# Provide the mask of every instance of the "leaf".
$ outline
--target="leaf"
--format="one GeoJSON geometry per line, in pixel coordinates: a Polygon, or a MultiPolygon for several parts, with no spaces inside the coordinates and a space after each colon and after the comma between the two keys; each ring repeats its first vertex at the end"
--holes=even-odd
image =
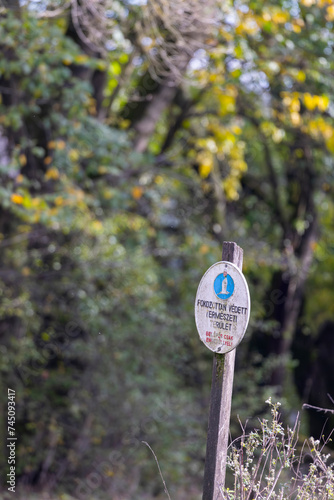
{"type": "Polygon", "coordinates": [[[204,179],[208,177],[212,169],[213,165],[213,156],[210,152],[206,150],[207,151],[202,151],[198,154],[197,159],[199,163],[199,171],[200,177],[204,179]]]}
{"type": "Polygon", "coordinates": [[[26,165],[27,163],[27,158],[25,154],[20,154],[19,157],[19,162],[22,167],[26,165]]]}
{"type": "Polygon", "coordinates": [[[328,22],[334,21],[334,5],[331,5],[326,8],[326,18],[328,22]]]}
{"type": "Polygon", "coordinates": [[[142,197],[143,193],[143,188],[139,186],[135,186],[134,188],[133,186],[131,193],[132,191],[132,196],[135,200],[139,200],[142,197]]]}
{"type": "Polygon", "coordinates": [[[45,174],[45,176],[44,176],[46,180],[50,180],[51,179],[55,180],[59,178],[59,172],[57,168],[55,167],[53,167],[49,169],[48,170],[45,174]]]}
{"type": "Polygon", "coordinates": [[[22,195],[15,193],[14,192],[11,196],[11,201],[16,204],[22,204],[24,199],[22,195]]]}
{"type": "Polygon", "coordinates": [[[118,76],[120,75],[122,70],[121,66],[118,61],[112,61],[110,65],[110,69],[112,74],[118,76]]]}
{"type": "Polygon", "coordinates": [[[307,93],[305,93],[304,96],[304,103],[307,109],[311,111],[313,111],[314,110],[316,106],[316,102],[311,94],[307,93]]]}

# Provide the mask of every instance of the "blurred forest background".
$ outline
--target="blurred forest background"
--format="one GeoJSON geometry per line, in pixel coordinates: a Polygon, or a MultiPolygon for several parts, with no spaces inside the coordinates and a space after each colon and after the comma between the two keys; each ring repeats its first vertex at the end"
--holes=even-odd
{"type": "MultiPolygon", "coordinates": [[[[194,299],[199,281],[208,267],[221,258],[222,241],[236,241],[244,250],[244,272],[249,284],[252,303],[250,326],[237,354],[231,426],[234,437],[240,432],[237,415],[251,427],[266,410],[265,399],[269,396],[282,402],[285,422],[293,422],[303,403],[332,409],[327,393],[334,397],[334,234],[333,227],[334,205],[334,5],[332,0],[89,0],[55,1],[1,0],[0,5],[0,224],[1,446],[2,496],[6,499],[7,448],[7,387],[16,390],[17,489],[24,499],[44,492],[44,498],[78,499],[149,500],[165,496],[154,458],[142,441],[148,441],[157,455],[172,498],[194,500],[201,498],[210,389],[212,353],[201,344],[194,323],[194,299]]],[[[301,435],[318,437],[334,428],[327,415],[303,410],[301,435]]]]}

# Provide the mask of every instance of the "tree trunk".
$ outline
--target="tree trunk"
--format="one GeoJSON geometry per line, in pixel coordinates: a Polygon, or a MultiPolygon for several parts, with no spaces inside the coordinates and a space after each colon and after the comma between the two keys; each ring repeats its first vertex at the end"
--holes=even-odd
{"type": "Polygon", "coordinates": [[[278,362],[273,371],[271,380],[272,384],[278,388],[278,392],[281,394],[285,379],[286,373],[286,362],[291,351],[292,344],[297,327],[297,323],[301,313],[305,284],[312,262],[314,250],[314,246],[317,236],[317,222],[315,216],[303,240],[303,249],[297,263],[297,268],[294,274],[290,276],[288,280],[284,279],[284,276],[281,277],[281,285],[278,290],[282,291],[285,290],[284,296],[279,301],[280,303],[275,305],[274,318],[279,322],[280,326],[278,333],[278,338],[274,340],[275,346],[274,353],[278,355],[278,362]]]}
{"type": "Polygon", "coordinates": [[[177,87],[174,86],[162,85],[156,94],[154,94],[150,103],[147,107],[141,119],[136,123],[134,127],[137,133],[137,135],[134,144],[134,149],[138,152],[144,152],[147,148],[149,140],[155,130],[156,125],[162,114],[173,101],[177,91],[177,87]]]}

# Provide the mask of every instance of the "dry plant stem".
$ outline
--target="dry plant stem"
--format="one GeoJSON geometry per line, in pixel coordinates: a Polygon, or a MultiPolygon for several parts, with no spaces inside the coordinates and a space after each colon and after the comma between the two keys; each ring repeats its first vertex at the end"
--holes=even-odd
{"type": "Polygon", "coordinates": [[[169,493],[164,479],[160,468],[158,460],[153,450],[149,444],[145,441],[142,441],[142,443],[146,445],[150,450],[153,455],[157,465],[159,472],[160,476],[164,486],[164,490],[169,500],[171,500],[170,494],[169,493]]]}
{"type": "MultiPolygon", "coordinates": [[[[297,478],[301,478],[302,476],[301,472],[300,474],[300,468],[301,462],[302,461],[298,460],[298,464],[297,469],[295,473],[295,475],[297,478]]],[[[305,440],[302,445],[301,452],[301,456],[303,456],[304,450],[306,444],[305,440]]]]}
{"type": "MultiPolygon", "coordinates": [[[[263,479],[263,475],[265,471],[269,457],[268,455],[265,456],[265,452],[263,452],[263,457],[264,455],[265,457],[265,459],[264,464],[263,464],[259,480],[260,485],[261,484],[263,479]]],[[[258,493],[255,498],[257,499],[259,494],[260,493],[258,493]]]]}
{"type": "Polygon", "coordinates": [[[66,10],[69,8],[71,4],[71,0],[67,2],[66,2],[63,6],[53,10],[47,10],[41,13],[37,13],[37,17],[40,18],[51,18],[59,16],[63,14],[65,10],[66,10]]]}
{"type": "MultiPolygon", "coordinates": [[[[296,429],[297,421],[296,419],[294,430],[290,436],[289,434],[288,445],[288,449],[290,449],[290,452],[286,452],[284,448],[285,443],[283,440],[283,446],[282,446],[284,454],[283,458],[283,462],[281,457],[280,459],[281,465],[278,472],[276,473],[274,482],[267,498],[267,500],[269,500],[271,497],[274,491],[279,478],[285,466],[285,462],[290,458],[294,448],[295,448],[296,442],[291,442],[291,436],[293,436],[296,429]]],[[[274,441],[275,450],[278,457],[279,455],[280,457],[280,451],[274,441]]],[[[271,447],[271,452],[270,461],[272,464],[273,456],[273,447],[271,447]]]]}
{"type": "Polygon", "coordinates": [[[244,500],[244,492],[243,477],[243,473],[242,469],[244,456],[243,457],[244,441],[244,433],[243,433],[241,441],[241,460],[239,461],[240,479],[240,500],[244,500]]]}
{"type": "Polygon", "coordinates": [[[270,399],[268,403],[272,406],[272,416],[270,421],[264,420],[260,421],[260,429],[247,434],[241,424],[242,436],[233,442],[230,463],[235,478],[233,491],[224,489],[220,490],[221,497],[236,500],[286,500],[290,499],[307,500],[334,500],[334,464],[327,465],[328,455],[324,455],[322,451],[326,443],[320,446],[320,441],[312,438],[305,442],[299,456],[295,456],[298,443],[298,437],[300,424],[298,413],[293,428],[284,429],[277,408],[280,403],[272,404],[270,399]],[[307,453],[311,458],[308,472],[303,465],[302,467],[305,444],[308,444],[309,449],[307,453]],[[282,475],[285,468],[289,477],[282,482],[282,475]],[[252,465],[254,458],[256,462],[252,465]]]}
{"type": "Polygon", "coordinates": [[[332,409],[328,409],[315,406],[314,406],[307,404],[303,404],[303,409],[314,409],[319,412],[328,413],[334,414],[334,410],[332,409]]]}
{"type": "Polygon", "coordinates": [[[150,70],[154,78],[162,82],[169,81],[177,84],[184,79],[184,60],[188,61],[199,48],[207,48],[206,39],[210,38],[215,25],[215,20],[220,13],[217,0],[208,0],[204,3],[200,0],[158,0],[148,0],[146,5],[143,9],[142,19],[137,23],[136,28],[139,34],[139,39],[144,36],[152,38],[152,47],[142,48],[151,63],[150,70]]]}
{"type": "Polygon", "coordinates": [[[260,457],[257,464],[256,468],[252,477],[252,481],[251,482],[249,492],[246,500],[250,500],[250,499],[254,485],[255,485],[256,478],[262,462],[263,456],[263,452],[261,452],[260,457]]]}
{"type": "Polygon", "coordinates": [[[97,51],[98,49],[96,45],[89,37],[84,34],[81,23],[80,22],[79,9],[78,4],[76,0],[72,0],[71,4],[72,10],[71,8],[72,21],[78,35],[87,47],[91,48],[90,49],[93,53],[97,51]]]}
{"type": "Polygon", "coordinates": [[[277,474],[276,473],[276,477],[271,490],[267,498],[267,500],[269,500],[271,498],[272,494],[273,493],[276,486],[278,480],[284,467],[284,465],[281,465],[281,466],[277,474]]]}
{"type": "Polygon", "coordinates": [[[224,500],[226,499],[226,497],[221,486],[219,486],[219,490],[221,495],[223,499],[224,500]]]}

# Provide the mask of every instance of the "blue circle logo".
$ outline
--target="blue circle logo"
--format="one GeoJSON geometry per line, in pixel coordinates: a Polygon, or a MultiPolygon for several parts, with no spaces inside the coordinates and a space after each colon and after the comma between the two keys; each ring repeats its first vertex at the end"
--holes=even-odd
{"type": "Polygon", "coordinates": [[[230,275],[225,270],[224,272],[220,274],[215,278],[214,283],[214,290],[217,297],[221,299],[225,300],[232,296],[232,295],[234,291],[234,282],[230,275]]]}

